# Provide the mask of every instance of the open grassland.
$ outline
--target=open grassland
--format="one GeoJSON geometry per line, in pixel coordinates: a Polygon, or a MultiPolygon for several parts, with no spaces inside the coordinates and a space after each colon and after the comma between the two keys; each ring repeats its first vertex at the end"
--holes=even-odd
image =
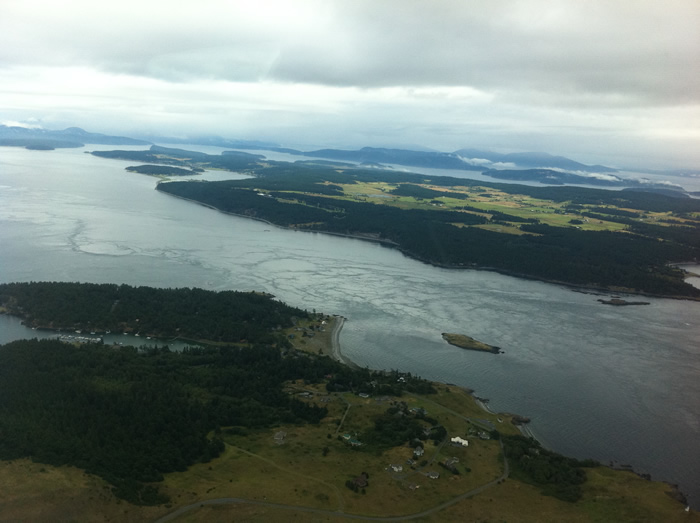
{"type": "Polygon", "coordinates": [[[584,488],[584,497],[575,504],[540,495],[537,489],[527,484],[509,479],[481,495],[470,498],[443,510],[432,519],[428,518],[423,521],[460,522],[466,521],[522,523],[556,522],[585,523],[635,522],[639,523],[694,522],[700,521],[700,517],[696,512],[686,513],[681,505],[664,493],[669,488],[661,483],[648,482],[631,473],[628,479],[618,477],[623,472],[600,468],[589,470],[589,481],[584,488]],[[588,485],[597,483],[597,473],[604,470],[615,478],[614,484],[607,485],[606,496],[611,496],[606,501],[588,485]],[[627,480],[631,482],[630,489],[640,494],[632,496],[626,494],[624,486],[627,480]]]}
{"type": "MultiPolygon", "coordinates": [[[[599,523],[621,522],[656,523],[696,522],[700,520],[695,513],[687,514],[675,504],[664,512],[664,519],[660,519],[652,512],[646,499],[640,499],[638,505],[631,500],[616,508],[605,507],[601,500],[583,500],[574,505],[542,496],[532,486],[508,480],[494,487],[486,494],[467,499],[429,516],[413,519],[417,522],[433,522],[438,521],[448,523],[481,522],[536,523],[544,522],[599,523]]],[[[312,514],[272,508],[247,505],[227,505],[223,506],[202,506],[176,520],[181,523],[213,523],[235,521],[257,522],[278,521],[314,521],[336,523],[349,520],[340,516],[312,514]]],[[[667,496],[669,503],[675,503],[667,496]]]]}
{"type": "MultiPolygon", "coordinates": [[[[284,443],[279,446],[274,440],[275,430],[226,437],[227,452],[213,464],[196,466],[186,473],[171,476],[165,481],[169,487],[177,485],[182,492],[168,492],[172,496],[185,495],[190,488],[190,481],[180,485],[174,477],[191,477],[193,473],[207,479],[198,495],[213,495],[216,488],[216,497],[239,496],[259,500],[262,493],[267,501],[283,504],[300,505],[370,515],[401,515],[420,511],[431,505],[451,499],[466,491],[492,481],[502,474],[503,467],[498,442],[474,440],[469,448],[453,447],[429,441],[425,443],[425,454],[413,468],[406,462],[413,457],[413,446],[404,445],[383,451],[372,449],[353,449],[337,437],[347,433],[362,439],[362,434],[387,407],[399,398],[359,398],[352,393],[334,395],[328,404],[330,415],[317,427],[287,427],[284,443]],[[369,474],[369,484],[364,494],[352,492],[343,485],[362,472],[369,474]],[[439,466],[439,462],[452,457],[458,457],[460,474],[453,474],[439,466]],[[238,481],[230,477],[232,470],[248,470],[246,479],[238,481]],[[437,480],[426,477],[428,471],[438,471],[441,477],[437,480]],[[400,464],[405,469],[398,473],[388,468],[392,464],[400,464]],[[342,425],[337,425],[349,404],[350,408],[342,425]]],[[[431,402],[429,414],[440,409],[440,420],[451,433],[467,437],[472,426],[463,418],[431,402]]],[[[403,397],[409,408],[427,405],[419,397],[403,397]]]]}
{"type": "Polygon", "coordinates": [[[136,507],[117,498],[111,493],[111,486],[101,479],[73,467],[53,467],[24,459],[11,461],[0,461],[0,522],[15,522],[24,521],[53,523],[57,521],[74,522],[123,522],[152,520],[169,511],[168,507],[136,507]]]}
{"type": "MultiPolygon", "coordinates": [[[[503,433],[517,433],[508,416],[487,413],[478,406],[468,392],[457,387],[437,384],[438,394],[429,396],[405,396],[401,398],[360,398],[349,393],[334,395],[329,407],[329,419],[322,422],[319,427],[287,428],[287,436],[283,445],[274,444],[274,430],[227,437],[227,451],[215,462],[195,466],[188,472],[169,476],[166,480],[171,495],[185,504],[198,500],[222,497],[241,497],[280,504],[302,506],[372,516],[402,516],[420,512],[498,478],[503,469],[500,447],[496,441],[469,437],[470,447],[464,448],[426,442],[423,468],[417,462],[414,471],[405,461],[412,457],[412,447],[400,446],[379,453],[351,449],[337,439],[333,430],[355,433],[361,438],[362,429],[392,401],[405,401],[409,408],[420,407],[441,421],[450,434],[466,436],[476,427],[465,418],[491,421],[503,433]],[[369,484],[364,494],[352,492],[343,485],[361,472],[369,473],[369,484]],[[457,456],[459,476],[439,466],[438,461],[457,456]],[[403,464],[404,470],[397,474],[387,467],[391,464],[403,464]],[[429,479],[424,473],[430,470],[440,472],[440,479],[429,479]],[[342,426],[336,424],[349,404],[350,408],[342,426]],[[324,457],[324,448],[330,449],[324,457]]],[[[662,483],[649,482],[632,473],[601,468],[587,469],[589,480],[585,485],[583,498],[575,505],[542,495],[535,487],[510,479],[482,493],[416,521],[498,521],[521,522],[550,521],[596,522],[619,521],[700,521],[696,513],[685,513],[682,506],[665,493],[671,488],[662,483]]],[[[263,521],[269,518],[303,521],[340,521],[340,517],[284,510],[277,508],[234,505],[213,507],[203,506],[178,521],[227,521],[234,517],[249,521],[263,521]]]]}
{"type": "MultiPolygon", "coordinates": [[[[157,507],[136,507],[115,498],[105,482],[77,469],[45,466],[25,460],[0,463],[0,484],[4,490],[0,505],[0,521],[153,521],[179,507],[194,504],[194,508],[174,521],[342,521],[342,513],[372,516],[399,516],[420,513],[498,478],[505,468],[499,442],[479,439],[476,435],[488,421],[503,434],[517,434],[508,414],[492,414],[481,409],[469,392],[455,386],[435,384],[438,393],[427,396],[408,394],[399,398],[389,396],[362,398],[351,393],[326,394],[321,384],[289,383],[289,392],[313,391],[312,402],[324,397],[330,414],[317,425],[285,426],[256,430],[242,428],[222,432],[227,447],[218,459],[189,467],[188,471],[168,474],[160,486],[171,498],[170,505],[157,507]],[[469,447],[454,447],[443,441],[425,441],[425,454],[410,465],[414,447],[406,444],[383,450],[369,447],[351,448],[341,438],[347,432],[361,439],[375,418],[396,402],[405,402],[406,409],[425,409],[426,415],[439,420],[450,436],[458,435],[469,440],[469,447]],[[228,505],[202,505],[206,500],[237,498],[286,507],[239,503],[228,505]],[[364,471],[369,477],[369,486],[355,493],[344,485],[364,471]],[[458,458],[456,475],[438,464],[448,458],[458,458]],[[276,432],[286,432],[281,444],[275,441],[276,432]],[[427,477],[428,471],[440,472],[438,480],[427,477]],[[402,464],[403,470],[395,473],[390,464],[402,464]],[[304,509],[327,511],[316,513],[304,509]]],[[[574,504],[541,495],[536,487],[509,478],[476,495],[416,521],[497,521],[520,522],[549,521],[595,522],[622,521],[657,522],[700,522],[697,512],[686,513],[683,506],[666,494],[671,488],[662,483],[647,481],[632,473],[603,467],[588,469],[583,498],[574,504]]]]}
{"type": "MultiPolygon", "coordinates": [[[[458,197],[441,196],[431,199],[392,195],[391,191],[397,186],[384,182],[360,182],[353,184],[341,184],[344,194],[340,199],[360,200],[405,209],[418,209],[429,210],[434,209],[451,210],[492,217],[489,211],[495,211],[527,219],[537,219],[541,223],[557,227],[576,227],[583,230],[596,231],[622,231],[627,228],[623,223],[602,219],[587,218],[581,214],[565,211],[569,202],[558,202],[535,198],[525,195],[509,194],[494,188],[475,186],[471,187],[459,186],[448,188],[426,184],[417,186],[443,193],[455,193],[458,197]],[[473,210],[461,210],[465,205],[470,206],[473,210]],[[581,220],[580,224],[569,223],[573,220],[581,220]]],[[[507,234],[523,234],[517,222],[506,221],[491,224],[471,226],[507,234]]],[[[671,213],[641,213],[638,220],[657,223],[668,226],[673,224],[660,220],[671,219],[671,213]]],[[[679,219],[678,224],[698,224],[692,220],[679,219]]],[[[614,211],[619,208],[611,207],[614,211]]]]}

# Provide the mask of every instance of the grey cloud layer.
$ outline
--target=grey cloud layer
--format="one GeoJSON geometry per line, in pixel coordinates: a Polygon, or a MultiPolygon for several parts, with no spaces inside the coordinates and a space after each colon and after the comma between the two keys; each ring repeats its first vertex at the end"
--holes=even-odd
{"type": "Polygon", "coordinates": [[[364,87],[401,86],[468,86],[493,92],[508,99],[534,99],[543,94],[553,96],[549,103],[626,105],[697,103],[700,92],[700,3],[694,0],[662,2],[651,1],[593,2],[506,1],[502,2],[388,0],[357,1],[283,2],[251,10],[242,2],[205,2],[179,7],[179,3],[143,2],[116,6],[101,2],[43,3],[43,10],[11,1],[13,16],[0,18],[0,31],[9,42],[0,52],[1,62],[49,65],[81,64],[106,70],[174,81],[208,78],[235,81],[277,81],[364,87]]]}
{"type": "Polygon", "coordinates": [[[38,121],[51,128],[79,125],[103,132],[171,134],[218,133],[222,135],[334,146],[395,146],[419,144],[441,150],[455,150],[466,146],[510,150],[544,150],[575,158],[585,163],[694,166],[700,162],[700,0],[482,0],[181,0],[122,0],[113,3],[90,0],[0,0],[0,120],[38,121]]]}

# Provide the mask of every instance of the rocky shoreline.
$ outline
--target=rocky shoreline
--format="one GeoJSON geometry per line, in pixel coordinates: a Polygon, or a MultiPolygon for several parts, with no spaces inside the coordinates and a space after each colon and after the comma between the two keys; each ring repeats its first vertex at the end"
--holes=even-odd
{"type": "Polygon", "coordinates": [[[615,306],[621,306],[642,305],[649,305],[651,302],[633,301],[628,301],[618,298],[613,298],[609,300],[599,299],[597,301],[603,304],[615,306]]]}
{"type": "Polygon", "coordinates": [[[500,347],[490,345],[479,341],[466,335],[450,333],[442,333],[442,338],[450,344],[467,350],[471,350],[479,352],[485,352],[495,354],[500,354],[502,351],[500,347]]]}

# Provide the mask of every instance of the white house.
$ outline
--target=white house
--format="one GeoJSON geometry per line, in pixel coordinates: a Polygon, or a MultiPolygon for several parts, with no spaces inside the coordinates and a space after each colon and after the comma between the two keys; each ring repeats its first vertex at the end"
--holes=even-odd
{"type": "Polygon", "coordinates": [[[451,438],[451,442],[455,445],[464,446],[462,447],[467,447],[469,443],[468,441],[458,436],[451,438]]]}

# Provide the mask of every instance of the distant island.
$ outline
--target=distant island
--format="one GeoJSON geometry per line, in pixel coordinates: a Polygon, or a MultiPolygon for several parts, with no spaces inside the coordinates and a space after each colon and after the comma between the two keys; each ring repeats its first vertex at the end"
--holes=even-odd
{"type": "Polygon", "coordinates": [[[87,144],[122,145],[149,145],[151,142],[120,136],[112,136],[99,133],[92,133],[77,127],[72,127],[62,130],[51,130],[47,129],[0,125],[0,146],[20,146],[34,149],[49,150],[46,148],[68,148],[81,147],[87,144]]]}
{"type": "Polygon", "coordinates": [[[220,155],[212,155],[199,152],[153,145],[147,150],[125,150],[103,151],[92,151],[91,154],[98,157],[143,162],[153,164],[162,164],[184,168],[197,169],[222,169],[234,171],[247,171],[253,169],[261,168],[261,161],[265,158],[261,155],[235,151],[225,151],[220,155]]]}
{"type": "Polygon", "coordinates": [[[628,301],[623,299],[615,298],[609,299],[611,300],[598,299],[598,301],[604,304],[616,306],[624,306],[645,305],[650,305],[650,302],[638,301],[628,301]]]}
{"type": "Polygon", "coordinates": [[[47,151],[54,150],[57,148],[78,148],[83,146],[83,143],[67,140],[63,140],[47,138],[0,138],[0,146],[23,147],[30,150],[40,150],[47,151]]]}
{"type": "MultiPolygon", "coordinates": [[[[534,168],[565,169],[582,172],[601,173],[615,173],[616,169],[600,165],[586,165],[562,156],[556,156],[541,152],[512,153],[504,154],[484,150],[470,149],[463,149],[453,152],[419,151],[403,149],[364,147],[358,150],[326,149],[307,151],[271,146],[253,146],[252,148],[294,155],[345,161],[351,161],[364,164],[393,164],[417,167],[478,171],[482,171],[491,166],[509,166],[521,168],[534,168]]],[[[248,148],[244,145],[239,148],[248,148]]]]}
{"type": "Polygon", "coordinates": [[[450,344],[464,349],[497,354],[501,353],[501,348],[487,344],[474,339],[474,338],[462,334],[448,333],[442,333],[442,338],[450,344]]]}
{"type": "Polygon", "coordinates": [[[521,181],[533,181],[549,185],[583,185],[609,187],[621,187],[635,189],[643,189],[649,191],[659,191],[671,196],[690,197],[681,187],[675,188],[665,184],[655,184],[650,182],[623,178],[608,172],[586,175],[548,169],[490,169],[481,174],[497,179],[521,181]]]}

